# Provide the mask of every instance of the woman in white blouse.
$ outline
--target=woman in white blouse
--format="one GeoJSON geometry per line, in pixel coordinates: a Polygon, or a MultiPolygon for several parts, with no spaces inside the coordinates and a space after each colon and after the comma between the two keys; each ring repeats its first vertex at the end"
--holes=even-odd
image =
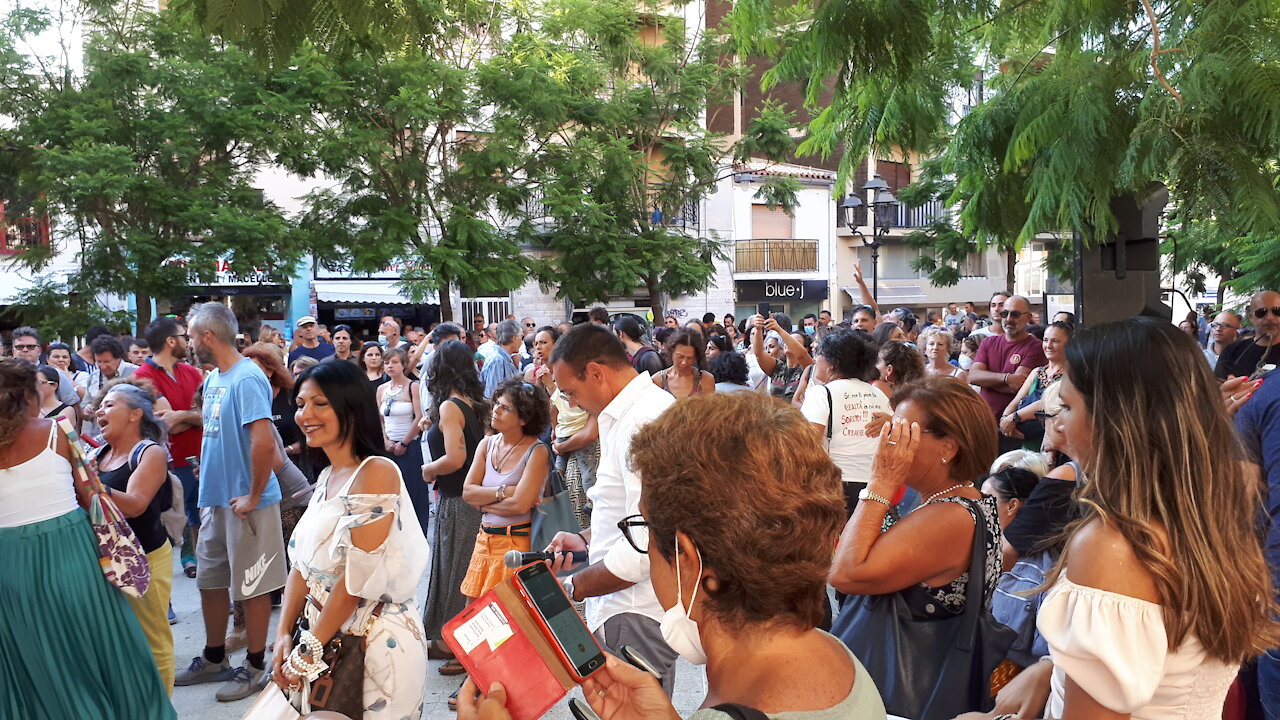
{"type": "Polygon", "coordinates": [[[1078,333],[1067,348],[1067,375],[1061,382],[1062,409],[1050,420],[1065,437],[1069,454],[1081,463],[1086,477],[1081,492],[1084,516],[1068,528],[1067,552],[1046,579],[1049,588],[1037,624],[1047,641],[1053,666],[1046,716],[1053,718],[1116,718],[1206,720],[1221,718],[1224,698],[1243,660],[1276,646],[1278,637],[1270,575],[1252,521],[1259,503],[1258,488],[1241,470],[1242,449],[1224,410],[1217,387],[1194,341],[1168,323],[1149,318],[1133,318],[1078,333]]]}
{"type": "Polygon", "coordinates": [[[377,410],[362,370],[349,363],[324,363],[308,369],[298,378],[296,419],[310,447],[323,449],[331,464],[320,476],[312,500],[288,544],[292,569],[286,586],[273,654],[273,676],[279,686],[295,692],[291,699],[298,708],[315,668],[314,642],[323,646],[339,633],[366,635],[366,649],[363,693],[364,717],[395,719],[420,716],[426,669],[426,647],[415,599],[416,586],[428,563],[429,549],[397,465],[384,456],[377,410]],[[305,617],[308,627],[296,649],[290,636],[299,617],[305,617]],[[307,601],[314,597],[322,609],[307,601]]]}

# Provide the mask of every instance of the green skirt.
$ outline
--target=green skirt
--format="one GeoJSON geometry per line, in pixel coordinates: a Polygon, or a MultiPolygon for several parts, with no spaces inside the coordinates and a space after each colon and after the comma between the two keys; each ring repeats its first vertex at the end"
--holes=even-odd
{"type": "Polygon", "coordinates": [[[0,528],[0,718],[24,718],[128,720],[176,719],[176,713],[165,691],[144,635],[123,594],[105,580],[98,562],[95,537],[84,511],[77,509],[60,517],[15,528],[0,528]]]}

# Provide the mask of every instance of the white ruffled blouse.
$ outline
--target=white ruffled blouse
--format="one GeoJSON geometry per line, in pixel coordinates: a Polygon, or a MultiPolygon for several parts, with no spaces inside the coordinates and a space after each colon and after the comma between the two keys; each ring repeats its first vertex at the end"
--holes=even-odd
{"type": "Polygon", "coordinates": [[[1095,700],[1113,712],[1129,714],[1136,720],[1220,720],[1226,694],[1240,667],[1209,658],[1198,639],[1189,635],[1176,650],[1169,650],[1162,605],[1135,598],[1073,583],[1063,573],[1047,593],[1036,622],[1048,644],[1054,664],[1051,693],[1046,714],[1049,718],[1063,718],[1065,680],[1068,676],[1095,700]]]}

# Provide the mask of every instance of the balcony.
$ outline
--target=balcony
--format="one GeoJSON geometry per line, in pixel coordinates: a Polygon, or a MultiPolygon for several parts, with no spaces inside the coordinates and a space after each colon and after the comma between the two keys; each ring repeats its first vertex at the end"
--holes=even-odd
{"type": "Polygon", "coordinates": [[[50,226],[48,216],[34,217],[29,216],[19,217],[10,223],[3,216],[4,205],[0,202],[0,255],[14,255],[38,246],[48,246],[50,242],[50,226]]]}
{"type": "Polygon", "coordinates": [[[735,249],[735,272],[815,272],[819,269],[818,264],[819,241],[807,239],[746,239],[737,241],[735,249]]]}
{"type": "MultiPolygon", "coordinates": [[[[896,217],[892,227],[910,229],[925,227],[937,221],[948,219],[950,215],[948,207],[942,201],[932,201],[920,206],[912,206],[900,205],[896,208],[896,217]]],[[[864,205],[854,208],[854,227],[869,227],[872,221],[868,206],[864,205]]],[[[843,227],[842,211],[837,201],[835,207],[837,227],[843,227]]]]}

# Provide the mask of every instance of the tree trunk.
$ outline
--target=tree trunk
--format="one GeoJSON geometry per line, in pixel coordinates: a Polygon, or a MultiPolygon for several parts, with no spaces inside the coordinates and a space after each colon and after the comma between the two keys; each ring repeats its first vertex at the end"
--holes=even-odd
{"type": "Polygon", "coordinates": [[[645,276],[645,284],[650,297],[650,309],[653,315],[651,326],[658,327],[662,325],[664,321],[665,309],[662,304],[664,300],[658,286],[658,278],[654,275],[645,276]]]}
{"type": "Polygon", "coordinates": [[[441,318],[441,322],[453,322],[453,313],[451,293],[451,283],[447,280],[442,280],[439,289],[439,297],[441,318]]]}
{"type": "Polygon", "coordinates": [[[142,292],[135,293],[136,315],[136,336],[142,336],[147,326],[152,320],[151,316],[150,297],[146,294],[142,292]]]}
{"type": "Polygon", "coordinates": [[[1015,292],[1015,278],[1017,258],[1016,251],[1012,248],[1006,249],[1006,291],[1011,294],[1015,292]]]}

